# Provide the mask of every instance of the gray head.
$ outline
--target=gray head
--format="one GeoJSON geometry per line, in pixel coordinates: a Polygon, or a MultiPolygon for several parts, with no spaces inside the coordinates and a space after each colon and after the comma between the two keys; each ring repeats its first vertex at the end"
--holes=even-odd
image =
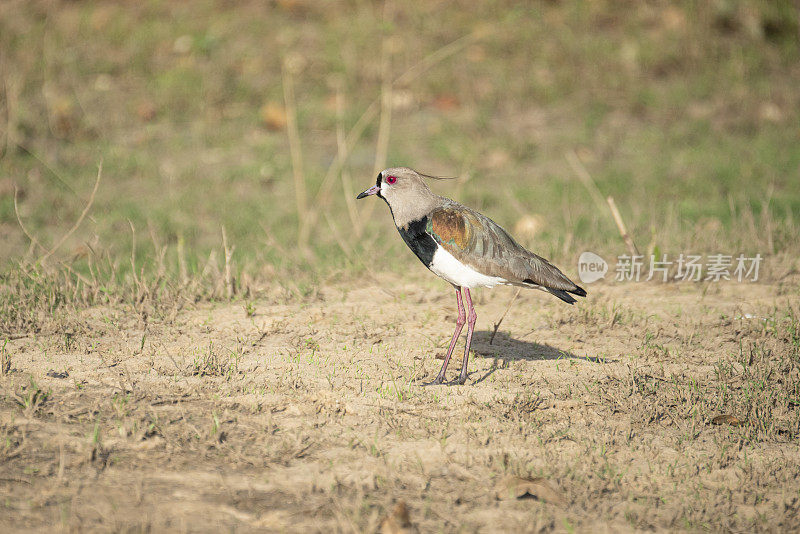
{"type": "Polygon", "coordinates": [[[396,226],[402,227],[427,215],[444,201],[442,197],[435,195],[428,187],[424,179],[430,177],[407,167],[393,167],[379,173],[374,185],[355,198],[363,198],[372,195],[377,195],[388,203],[396,226]]]}
{"type": "Polygon", "coordinates": [[[360,199],[372,195],[376,195],[385,200],[389,206],[397,226],[402,227],[425,216],[442,203],[443,199],[431,192],[424,180],[427,176],[419,173],[407,167],[397,167],[386,169],[378,174],[375,185],[360,193],[356,198],[360,199]]]}

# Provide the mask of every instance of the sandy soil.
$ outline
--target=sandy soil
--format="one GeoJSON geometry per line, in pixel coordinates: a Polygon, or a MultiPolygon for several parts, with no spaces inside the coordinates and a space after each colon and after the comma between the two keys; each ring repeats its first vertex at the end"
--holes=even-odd
{"type": "MultiPolygon", "coordinates": [[[[491,330],[514,292],[509,287],[476,293],[478,318],[467,386],[421,386],[437,374],[455,319],[454,297],[447,285],[426,280],[384,290],[378,286],[329,288],[313,302],[286,304],[255,303],[252,317],[242,304],[199,305],[158,321],[120,309],[88,309],[70,330],[20,338],[7,342],[12,371],[0,379],[0,530],[40,530],[320,531],[480,531],[787,530],[800,528],[800,452],[796,435],[797,403],[779,396],[796,391],[796,368],[783,360],[795,341],[779,334],[782,319],[800,303],[796,286],[741,284],[702,286],[671,284],[591,285],[589,299],[572,308],[538,291],[521,294],[490,345],[491,330]],[[711,424],[717,415],[732,415],[724,424],[711,424]]],[[[452,361],[448,377],[457,377],[461,355],[452,361]]]]}

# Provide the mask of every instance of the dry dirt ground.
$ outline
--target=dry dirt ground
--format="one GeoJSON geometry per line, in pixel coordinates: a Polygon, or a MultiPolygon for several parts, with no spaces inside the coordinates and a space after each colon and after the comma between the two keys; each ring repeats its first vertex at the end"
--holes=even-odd
{"type": "MultiPolygon", "coordinates": [[[[422,386],[436,375],[455,319],[453,291],[438,281],[383,281],[391,293],[373,282],[363,287],[333,287],[304,303],[200,304],[155,322],[124,309],[87,309],[71,331],[8,340],[3,353],[11,360],[10,371],[0,378],[0,531],[100,530],[249,531],[519,532],[544,530],[610,532],[645,530],[713,531],[792,530],[800,528],[800,449],[798,445],[798,283],[685,285],[677,284],[591,285],[588,299],[572,308],[541,292],[523,292],[510,311],[491,345],[488,336],[514,292],[509,287],[476,293],[478,320],[467,386],[422,386]],[[403,502],[409,519],[394,509],[403,502]]],[[[461,357],[452,362],[448,378],[456,378],[461,357]]]]}

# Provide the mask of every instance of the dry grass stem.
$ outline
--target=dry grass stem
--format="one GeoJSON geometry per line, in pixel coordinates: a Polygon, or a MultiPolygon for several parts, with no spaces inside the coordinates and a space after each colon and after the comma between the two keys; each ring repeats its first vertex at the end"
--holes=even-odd
{"type": "Polygon", "coordinates": [[[12,363],[12,359],[8,346],[9,340],[5,339],[0,347],[0,376],[5,376],[9,374],[11,370],[12,363]]]}
{"type": "MultiPolygon", "coordinates": [[[[471,33],[445,45],[411,67],[392,82],[389,89],[389,95],[394,85],[406,85],[412,82],[419,76],[437,64],[458,52],[477,38],[478,33],[471,33]]],[[[346,158],[365,131],[379,113],[384,114],[386,106],[392,103],[385,98],[386,93],[383,89],[385,85],[382,76],[382,88],[381,95],[368,106],[347,134],[343,152],[346,158]]],[[[338,153],[329,167],[314,199],[314,206],[323,205],[333,181],[346,162],[338,153]]],[[[368,220],[376,203],[368,203],[364,208],[359,219],[361,221],[368,220]]],[[[309,214],[311,227],[316,221],[317,211],[313,211],[309,214]]],[[[390,116],[383,120],[385,130],[389,129],[391,123],[390,116]]],[[[380,145],[376,141],[376,168],[380,157],[377,149],[380,145]]],[[[388,143],[389,132],[384,134],[382,143],[388,143]]],[[[384,73],[383,66],[383,51],[388,49],[382,44],[382,74],[384,73]]],[[[388,155],[388,144],[384,153],[388,155]]],[[[375,169],[374,174],[383,169],[375,169]]],[[[382,161],[386,161],[385,155],[382,161]]]]}
{"type": "Polygon", "coordinates": [[[298,245],[303,252],[309,252],[308,243],[310,229],[313,224],[310,220],[311,215],[308,208],[306,182],[303,167],[303,159],[301,142],[297,120],[297,110],[294,91],[292,66],[287,64],[289,60],[284,60],[282,71],[283,92],[286,109],[287,132],[289,143],[293,174],[294,185],[298,222],[298,245]]]}
{"type": "Polygon", "coordinates": [[[17,147],[20,139],[19,126],[19,100],[22,83],[22,77],[21,73],[14,73],[13,69],[9,69],[6,60],[5,54],[0,54],[0,77],[2,75],[5,118],[6,127],[3,131],[3,151],[0,158],[5,156],[17,147]]]}
{"type": "Polygon", "coordinates": [[[640,254],[632,238],[629,234],[619,211],[612,196],[608,196],[606,199],[613,218],[619,231],[620,235],[628,248],[632,257],[640,254]]]}
{"type": "MultiPolygon", "coordinates": [[[[360,238],[363,232],[363,226],[356,205],[355,192],[353,188],[350,173],[348,167],[342,163],[340,172],[342,184],[342,190],[351,225],[357,238],[360,238]]],[[[346,162],[348,155],[344,126],[345,98],[343,91],[343,83],[337,79],[336,88],[336,127],[337,157],[339,162],[346,162]]]]}
{"type": "Polygon", "coordinates": [[[500,318],[493,324],[493,331],[490,337],[489,344],[492,344],[499,328],[510,309],[518,297],[522,289],[518,287],[515,293],[509,302],[500,318]]]}
{"type": "Polygon", "coordinates": [[[568,151],[565,156],[569,164],[589,193],[598,209],[599,212],[604,212],[606,208],[606,204],[600,191],[590,174],[582,163],[577,155],[574,151],[568,151]]]}
{"type": "Polygon", "coordinates": [[[129,226],[131,231],[131,246],[130,257],[131,273],[135,284],[138,288],[140,285],[139,280],[137,275],[136,258],[136,233],[134,225],[132,221],[128,219],[129,226]]]}
{"type": "Polygon", "coordinates": [[[762,210],[761,214],[762,220],[762,225],[766,230],[767,247],[771,255],[775,255],[775,248],[773,234],[774,221],[773,221],[771,209],[771,202],[774,192],[774,183],[770,183],[767,192],[766,197],[762,204],[762,210]]]}
{"type": "Polygon", "coordinates": [[[70,229],[56,244],[39,259],[39,261],[44,261],[60,248],[63,244],[77,229],[81,224],[92,206],[98,189],[100,184],[102,173],[102,162],[100,162],[95,183],[87,203],[76,222],[70,229]]]}
{"type": "MultiPolygon", "coordinates": [[[[391,130],[392,114],[392,103],[393,85],[391,75],[391,54],[388,38],[383,37],[381,47],[381,85],[379,122],[372,176],[375,176],[386,167],[391,130]]],[[[364,219],[368,220],[373,210],[378,203],[373,202],[366,205],[363,215],[364,219]]],[[[390,18],[390,2],[384,3],[384,22],[390,18]]]]}
{"type": "Polygon", "coordinates": [[[224,274],[226,293],[227,298],[230,299],[235,295],[235,285],[232,270],[232,257],[235,247],[229,247],[228,242],[227,235],[224,224],[221,229],[224,253],[224,274]]]}
{"type": "Polygon", "coordinates": [[[186,259],[185,240],[183,234],[179,234],[177,238],[176,255],[177,253],[178,268],[181,284],[186,285],[189,281],[188,271],[186,259]]]}
{"type": "Polygon", "coordinates": [[[350,262],[351,264],[354,263],[354,251],[342,237],[335,223],[327,212],[323,212],[323,216],[325,219],[337,244],[350,262]]]}
{"type": "Polygon", "coordinates": [[[27,229],[23,223],[19,212],[18,203],[18,189],[15,184],[14,191],[14,208],[16,217],[18,224],[26,237],[28,238],[32,246],[37,246],[46,252],[47,250],[27,229]]]}
{"type": "Polygon", "coordinates": [[[405,86],[411,83],[420,76],[439,63],[463,50],[465,48],[479,39],[487,36],[487,32],[481,31],[475,31],[459,38],[437,49],[425,57],[419,62],[411,67],[394,80],[394,85],[399,86],[405,86]]]}

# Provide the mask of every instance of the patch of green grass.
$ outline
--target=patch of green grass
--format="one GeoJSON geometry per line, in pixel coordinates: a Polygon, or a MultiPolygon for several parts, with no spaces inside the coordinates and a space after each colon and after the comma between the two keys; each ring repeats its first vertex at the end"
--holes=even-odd
{"type": "Polygon", "coordinates": [[[614,379],[598,385],[601,396],[639,420],[675,425],[683,429],[685,439],[694,440],[704,428],[719,424],[721,428],[730,430],[731,439],[743,439],[754,442],[773,441],[792,441],[800,437],[800,344],[794,336],[798,329],[798,319],[792,310],[783,317],[775,316],[765,324],[760,334],[754,333],[755,340],[743,343],[737,353],[731,354],[715,363],[713,377],[699,376],[681,372],[666,372],[663,364],[652,363],[653,359],[660,361],[680,362],[682,358],[677,357],[667,348],[654,342],[646,335],[642,362],[630,364],[629,375],[623,380],[614,379]]]}
{"type": "Polygon", "coordinates": [[[14,400],[22,410],[23,414],[28,418],[34,417],[48,401],[51,397],[51,391],[45,391],[37,384],[31,375],[28,385],[24,386],[17,392],[11,394],[14,400]]]}
{"type": "MultiPolygon", "coordinates": [[[[762,343],[752,343],[742,348],[736,361],[721,362],[716,366],[717,384],[717,409],[725,413],[732,413],[743,422],[742,431],[747,438],[756,440],[767,439],[795,440],[800,436],[800,350],[796,342],[788,342],[771,349],[762,343]]],[[[793,316],[780,325],[778,333],[786,339],[797,329],[798,321],[793,316]]]]}
{"type": "Polygon", "coordinates": [[[199,352],[194,358],[191,367],[191,374],[200,377],[222,377],[229,381],[239,371],[239,364],[243,356],[241,345],[234,350],[214,350],[213,342],[209,342],[208,348],[199,352]]]}

